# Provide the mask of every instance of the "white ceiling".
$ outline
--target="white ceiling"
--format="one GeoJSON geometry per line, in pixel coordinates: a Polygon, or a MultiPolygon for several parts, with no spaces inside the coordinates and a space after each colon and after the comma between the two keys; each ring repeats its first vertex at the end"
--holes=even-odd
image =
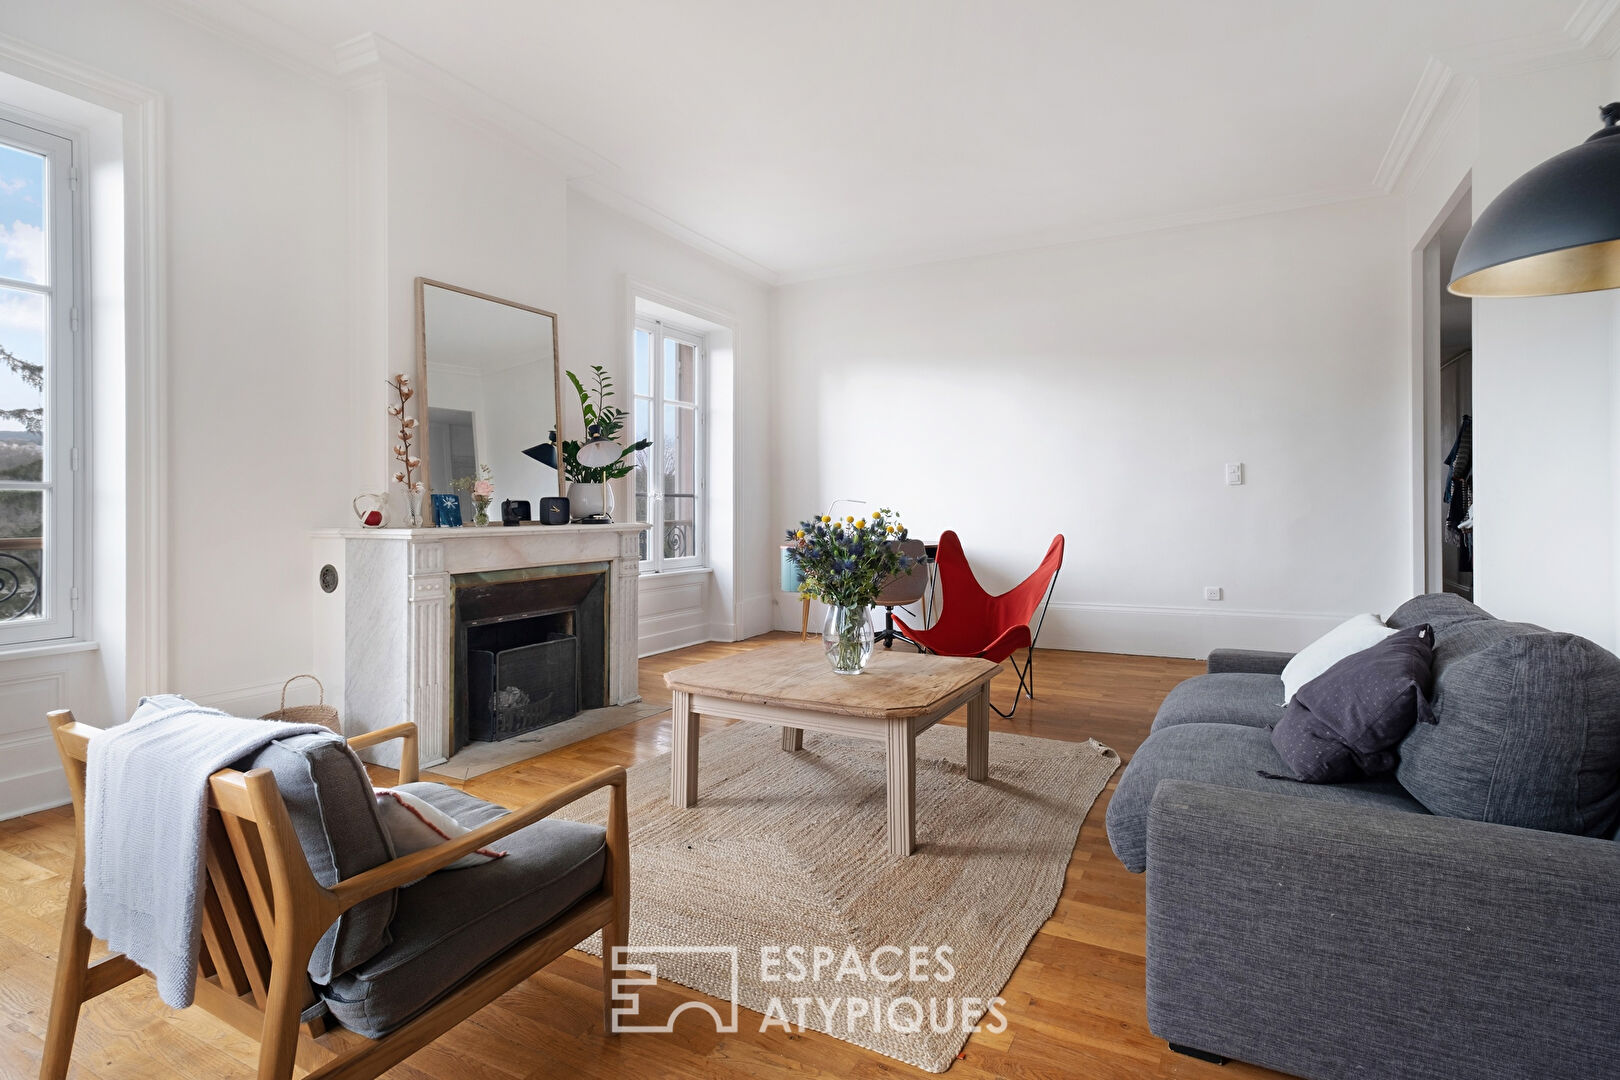
{"type": "Polygon", "coordinates": [[[1108,3],[1071,0],[823,0],[814,4],[764,0],[482,0],[182,0],[209,17],[327,58],[337,44],[372,31],[465,80],[605,159],[608,166],[579,182],[584,189],[652,211],[786,280],[854,268],[1047,243],[1157,223],[1373,194],[1375,177],[1432,55],[1467,51],[1507,39],[1555,40],[1586,16],[1594,0],[1123,0],[1108,3]]]}

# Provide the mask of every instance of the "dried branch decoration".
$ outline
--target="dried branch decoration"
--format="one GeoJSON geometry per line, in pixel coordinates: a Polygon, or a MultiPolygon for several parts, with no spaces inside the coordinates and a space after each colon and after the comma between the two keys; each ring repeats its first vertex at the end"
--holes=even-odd
{"type": "Polygon", "coordinates": [[[421,460],[412,454],[412,445],[418,421],[413,417],[406,415],[406,404],[415,394],[408,375],[402,373],[396,374],[389,384],[398,397],[398,403],[389,406],[388,413],[399,421],[398,441],[393,448],[394,457],[403,464],[403,470],[395,472],[393,480],[404,485],[407,491],[417,493],[423,492],[423,482],[416,478],[415,471],[421,464],[421,460]]]}

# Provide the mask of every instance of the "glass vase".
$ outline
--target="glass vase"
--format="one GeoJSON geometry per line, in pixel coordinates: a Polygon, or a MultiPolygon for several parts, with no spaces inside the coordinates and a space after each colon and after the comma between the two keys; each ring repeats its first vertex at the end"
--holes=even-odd
{"type": "Polygon", "coordinates": [[[421,528],[423,523],[422,515],[423,491],[419,489],[406,488],[404,492],[408,515],[409,527],[414,528],[421,528]]]}
{"type": "Polygon", "coordinates": [[[489,518],[488,513],[489,499],[474,499],[475,512],[474,525],[477,527],[485,527],[489,525],[489,518]]]}
{"type": "Polygon", "coordinates": [[[862,673],[873,651],[874,635],[867,605],[855,606],[833,606],[828,609],[822,635],[825,655],[836,674],[855,675],[862,673]]]}

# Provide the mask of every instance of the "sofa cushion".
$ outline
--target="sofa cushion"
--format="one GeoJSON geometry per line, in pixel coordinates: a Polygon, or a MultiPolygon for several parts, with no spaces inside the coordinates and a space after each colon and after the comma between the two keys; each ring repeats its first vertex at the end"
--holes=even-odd
{"type": "Polygon", "coordinates": [[[1431,700],[1434,724],[1418,724],[1401,744],[1397,777],[1410,793],[1434,813],[1510,825],[1593,836],[1613,836],[1620,813],[1620,659],[1585,638],[1528,625],[1476,619],[1436,629],[1435,684],[1431,700]]]}
{"type": "Polygon", "coordinates": [[[1303,785],[1290,780],[1265,778],[1261,773],[1282,774],[1286,767],[1271,744],[1269,730],[1221,723],[1187,723],[1154,732],[1138,749],[1122,775],[1107,808],[1107,827],[1111,847],[1128,870],[1139,873],[1145,869],[1148,814],[1155,788],[1164,779],[1190,780],[1249,790],[1281,793],[1328,802],[1374,806],[1424,813],[1424,808],[1389,777],[1330,785],[1303,785]]]}
{"type": "MultiPolygon", "coordinates": [[[[373,1039],[398,1028],[512,944],[546,925],[600,885],[606,865],[606,834],[603,827],[546,818],[505,837],[498,843],[508,856],[473,868],[439,871],[399,891],[391,944],[364,964],[338,977],[322,994],[329,1010],[342,1025],[373,1039]]],[[[475,827],[504,815],[508,811],[447,786],[416,782],[399,788],[427,801],[462,824],[475,827]]]]}
{"type": "MultiPolygon", "coordinates": [[[[333,733],[311,733],[275,741],[239,767],[269,769],[273,774],[316,882],[326,886],[388,862],[394,855],[377,813],[374,793],[362,763],[341,737],[333,733]]],[[[374,955],[389,943],[389,926],[395,912],[395,893],[390,891],[369,899],[346,911],[326,932],[313,951],[308,968],[311,979],[323,984],[374,955]]]]}
{"type": "Polygon", "coordinates": [[[1227,672],[1195,676],[1180,683],[1165,698],[1152,725],[1151,731],[1188,723],[1209,723],[1232,724],[1264,728],[1276,723],[1282,716],[1282,683],[1277,675],[1227,672]]]}
{"type": "Polygon", "coordinates": [[[1302,649],[1290,660],[1281,673],[1284,691],[1283,703],[1287,703],[1302,686],[1324,673],[1342,659],[1377,644],[1395,632],[1375,614],[1368,613],[1355,616],[1341,623],[1302,649]]]}
{"type": "Polygon", "coordinates": [[[1461,597],[1451,593],[1432,593],[1418,595],[1399,606],[1386,621],[1387,626],[1398,629],[1424,624],[1430,625],[1437,633],[1454,623],[1494,619],[1492,615],[1461,597]]]}
{"type": "Polygon", "coordinates": [[[1400,630],[1373,647],[1344,658],[1319,677],[1299,688],[1272,732],[1272,744],[1295,778],[1308,783],[1328,783],[1387,774],[1396,768],[1395,748],[1418,721],[1431,718],[1428,703],[1432,674],[1432,630],[1425,624],[1400,630]]]}

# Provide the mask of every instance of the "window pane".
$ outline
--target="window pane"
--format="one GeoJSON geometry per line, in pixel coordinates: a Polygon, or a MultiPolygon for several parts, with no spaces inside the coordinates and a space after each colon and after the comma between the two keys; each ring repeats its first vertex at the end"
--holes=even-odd
{"type": "Polygon", "coordinates": [[[648,331],[637,329],[634,335],[634,393],[650,397],[653,393],[651,360],[652,336],[648,331]]]}
{"type": "Polygon", "coordinates": [[[696,554],[696,499],[690,496],[671,496],[664,499],[663,548],[663,557],[667,559],[681,558],[696,554]]]}
{"type": "Polygon", "coordinates": [[[39,617],[42,609],[43,547],[43,513],[45,493],[40,491],[0,491],[0,622],[39,617]]]}
{"type": "Polygon", "coordinates": [[[44,295],[0,286],[0,479],[42,480],[41,466],[44,424],[44,388],[46,372],[48,300],[44,295]]]}
{"type": "Polygon", "coordinates": [[[47,283],[47,247],[44,227],[46,194],[45,170],[46,158],[8,145],[0,145],[0,276],[41,284],[47,283]]]}
{"type": "Polygon", "coordinates": [[[695,402],[696,363],[696,350],[689,344],[666,338],[664,342],[664,382],[663,391],[665,399],[687,402],[695,402]]]}
{"type": "Polygon", "coordinates": [[[696,479],[695,410],[665,404],[664,409],[664,425],[661,464],[663,480],[663,494],[667,497],[677,495],[695,495],[696,479]]]}

